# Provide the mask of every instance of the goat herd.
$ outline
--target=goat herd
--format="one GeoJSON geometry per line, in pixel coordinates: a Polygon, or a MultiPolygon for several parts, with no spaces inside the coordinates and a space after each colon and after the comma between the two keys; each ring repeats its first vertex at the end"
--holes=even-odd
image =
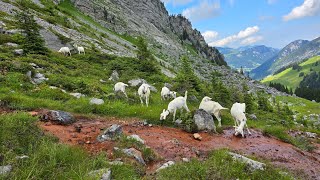
{"type": "MultiPolygon", "coordinates": [[[[176,112],[179,108],[181,110],[185,109],[188,113],[190,111],[187,105],[187,90],[184,97],[181,96],[176,97],[177,92],[171,91],[167,87],[163,87],[161,91],[161,100],[165,100],[169,98],[173,98],[173,100],[169,102],[167,109],[168,110],[164,109],[160,115],[160,120],[166,120],[167,116],[171,113],[173,113],[173,121],[175,121],[176,112]]],[[[246,123],[247,120],[245,114],[245,103],[234,103],[231,108],[231,114],[235,121],[235,134],[236,136],[240,134],[244,137],[244,127],[246,126],[248,133],[251,134],[246,123]]],[[[221,122],[220,111],[228,109],[221,106],[218,102],[212,101],[212,98],[205,96],[202,100],[200,104],[199,109],[203,109],[208,113],[215,116],[219,122],[218,126],[221,127],[221,122]]],[[[144,83],[138,88],[138,93],[141,103],[144,104],[143,100],[144,98],[147,108],[149,104],[150,89],[150,85],[144,83]]],[[[128,97],[124,89],[129,86],[122,82],[117,82],[114,87],[114,93],[122,92],[126,97],[128,97]]]]}
{"type": "MultiPolygon", "coordinates": [[[[181,96],[176,97],[176,91],[170,91],[168,87],[163,87],[161,93],[161,99],[164,100],[171,98],[174,98],[168,105],[167,110],[163,109],[162,113],[160,115],[160,120],[165,120],[170,113],[173,113],[173,121],[175,121],[176,111],[179,109],[183,110],[184,108],[187,112],[191,112],[190,111],[187,105],[187,90],[184,97],[181,96]]],[[[245,103],[234,103],[231,109],[231,114],[235,121],[235,135],[241,134],[244,138],[244,126],[246,126],[248,133],[251,134],[248,128],[246,123],[245,108],[245,103]]],[[[212,101],[212,98],[205,96],[202,100],[200,104],[199,109],[203,109],[208,113],[215,116],[219,123],[218,126],[221,127],[221,122],[220,111],[223,110],[228,109],[221,106],[218,102],[212,101]]],[[[138,94],[140,98],[141,104],[143,104],[143,99],[145,99],[146,106],[148,107],[149,103],[150,89],[150,85],[143,83],[138,90],[138,94]]],[[[128,85],[122,82],[117,82],[114,87],[114,93],[121,92],[128,98],[127,93],[126,95],[125,89],[128,85]]],[[[71,55],[69,47],[63,47],[57,52],[67,55],[71,55]]],[[[76,47],[79,54],[85,54],[84,48],[80,47],[75,44],[74,46],[76,47]]]]}

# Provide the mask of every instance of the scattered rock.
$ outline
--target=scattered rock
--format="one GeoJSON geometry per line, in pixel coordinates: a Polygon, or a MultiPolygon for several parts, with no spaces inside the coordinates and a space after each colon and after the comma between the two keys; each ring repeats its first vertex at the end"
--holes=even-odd
{"type": "Polygon", "coordinates": [[[33,84],[40,84],[45,81],[49,80],[49,79],[45,77],[46,76],[40,73],[36,73],[33,78],[32,76],[32,72],[30,71],[29,70],[26,74],[26,76],[30,79],[33,84]]]}
{"type": "Polygon", "coordinates": [[[23,49],[15,49],[14,52],[15,55],[23,55],[24,51],[23,49]]]}
{"type": "Polygon", "coordinates": [[[175,122],[175,123],[176,126],[180,126],[182,124],[182,120],[181,119],[177,119],[175,122]]]}
{"type": "Polygon", "coordinates": [[[188,162],[191,161],[187,158],[182,158],[182,161],[184,162],[188,162]]]}
{"type": "Polygon", "coordinates": [[[154,92],[158,92],[158,91],[154,86],[149,84],[150,86],[150,91],[154,92]]]}
{"type": "Polygon", "coordinates": [[[108,163],[108,164],[113,165],[121,165],[125,164],[121,161],[117,160],[109,162],[108,163]]]}
{"type": "Polygon", "coordinates": [[[106,83],[106,81],[102,79],[98,80],[102,83],[106,83]]]}
{"type": "Polygon", "coordinates": [[[133,79],[129,81],[128,80],[129,85],[134,87],[139,86],[144,83],[147,83],[147,81],[143,79],[139,79],[141,78],[137,79],[133,79]]]}
{"type": "Polygon", "coordinates": [[[248,158],[239,154],[234,153],[230,152],[228,153],[234,158],[232,159],[238,160],[242,162],[247,164],[250,168],[252,170],[264,170],[265,164],[254,160],[248,158]]]}
{"type": "Polygon", "coordinates": [[[136,161],[143,165],[147,165],[146,164],[143,158],[142,159],[142,155],[141,152],[135,149],[135,148],[132,148],[128,149],[123,149],[122,152],[131,157],[133,157],[137,160],[136,161]]]}
{"type": "Polygon", "coordinates": [[[120,125],[114,124],[113,125],[103,132],[103,134],[98,136],[97,139],[100,143],[101,142],[108,140],[114,140],[121,135],[122,135],[123,131],[122,132],[122,127],[120,125]]]}
{"type": "Polygon", "coordinates": [[[250,113],[249,118],[253,120],[257,120],[257,116],[255,114],[251,114],[250,113]]]}
{"type": "Polygon", "coordinates": [[[143,126],[147,126],[148,124],[147,120],[144,120],[143,122],[143,126]]]}
{"type": "Polygon", "coordinates": [[[66,125],[67,125],[71,124],[75,122],[75,119],[73,115],[67,112],[61,111],[60,111],[51,110],[46,113],[42,115],[41,120],[42,121],[46,121],[44,122],[50,121],[55,124],[66,125]]]}
{"type": "Polygon", "coordinates": [[[76,124],[75,126],[74,124],[75,131],[79,133],[82,131],[80,130],[84,127],[80,124],[76,124]]]}
{"type": "Polygon", "coordinates": [[[11,172],[12,170],[12,166],[11,165],[8,165],[4,166],[0,166],[0,175],[5,175],[11,172]]]}
{"type": "Polygon", "coordinates": [[[29,157],[30,156],[23,155],[21,156],[17,156],[14,158],[22,160],[24,159],[28,159],[29,157]]]}
{"type": "Polygon", "coordinates": [[[7,46],[14,47],[18,47],[19,45],[15,43],[14,43],[9,42],[4,44],[7,46]]]}
{"type": "Polygon", "coordinates": [[[101,169],[89,172],[88,175],[91,177],[99,178],[101,180],[111,180],[111,170],[108,168],[103,168],[105,169],[101,169]]]}
{"type": "Polygon", "coordinates": [[[114,70],[111,75],[109,79],[109,80],[114,82],[118,82],[119,78],[119,75],[117,71],[115,70],[114,70]]]}
{"type": "Polygon", "coordinates": [[[203,138],[199,135],[201,134],[195,133],[193,135],[194,139],[199,140],[201,141],[202,139],[203,138]]]}
{"type": "Polygon", "coordinates": [[[139,135],[134,134],[126,137],[128,138],[126,139],[133,139],[143,144],[145,144],[145,141],[138,136],[139,135]]]}
{"type": "Polygon", "coordinates": [[[199,132],[200,131],[205,130],[212,131],[216,132],[216,128],[213,119],[213,117],[208,113],[202,109],[198,109],[194,114],[194,116],[193,118],[199,132]]]}
{"type": "Polygon", "coordinates": [[[85,97],[85,95],[80,93],[69,93],[70,95],[76,97],[78,99],[82,98],[80,97],[85,97]]]}
{"type": "Polygon", "coordinates": [[[188,98],[190,101],[197,102],[199,101],[197,97],[193,95],[189,95],[191,96],[188,96],[188,98]]]}
{"type": "Polygon", "coordinates": [[[173,161],[169,161],[165,163],[155,171],[158,172],[163,169],[167,168],[175,164],[175,162],[173,161]]]}
{"type": "Polygon", "coordinates": [[[164,86],[170,89],[173,88],[173,85],[168,83],[165,83],[164,86]]]}
{"type": "Polygon", "coordinates": [[[307,136],[305,137],[312,138],[316,138],[317,136],[317,134],[315,133],[307,132],[303,133],[307,136]]]}
{"type": "Polygon", "coordinates": [[[104,104],[104,100],[103,99],[93,98],[92,98],[89,103],[92,105],[100,105],[104,104]]]}

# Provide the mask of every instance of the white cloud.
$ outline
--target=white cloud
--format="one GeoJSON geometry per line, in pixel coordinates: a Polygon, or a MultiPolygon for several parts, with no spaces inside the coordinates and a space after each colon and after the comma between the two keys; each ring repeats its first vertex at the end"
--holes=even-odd
{"type": "Polygon", "coordinates": [[[257,42],[262,40],[264,38],[261,36],[252,36],[254,37],[249,37],[241,41],[240,44],[245,45],[249,45],[257,42]]]}
{"type": "Polygon", "coordinates": [[[204,31],[206,32],[202,33],[202,35],[204,38],[206,42],[211,42],[218,36],[218,32],[214,31],[204,31]]]}
{"type": "Polygon", "coordinates": [[[174,5],[174,6],[185,5],[190,3],[194,1],[195,0],[160,0],[166,4],[170,3],[174,5]]]}
{"type": "Polygon", "coordinates": [[[288,21],[290,20],[302,18],[308,16],[313,16],[319,14],[320,14],[320,1],[318,0],[304,0],[303,4],[294,8],[290,13],[282,17],[284,21],[288,21]]]}
{"type": "Polygon", "coordinates": [[[218,15],[219,15],[220,5],[221,4],[217,1],[208,0],[204,0],[198,5],[183,10],[182,15],[191,20],[192,21],[198,21],[202,20],[209,19],[218,15]]]}
{"type": "Polygon", "coordinates": [[[267,3],[271,5],[272,4],[276,3],[278,1],[276,0],[267,0],[267,3]]]}
{"type": "MultiPolygon", "coordinates": [[[[260,30],[258,26],[252,26],[254,27],[249,27],[244,30],[240,31],[240,32],[234,35],[232,35],[222,39],[209,43],[210,46],[224,46],[228,44],[233,43],[240,40],[247,38],[252,35],[256,33],[260,30]]],[[[243,41],[245,41],[244,39],[243,41]]]]}

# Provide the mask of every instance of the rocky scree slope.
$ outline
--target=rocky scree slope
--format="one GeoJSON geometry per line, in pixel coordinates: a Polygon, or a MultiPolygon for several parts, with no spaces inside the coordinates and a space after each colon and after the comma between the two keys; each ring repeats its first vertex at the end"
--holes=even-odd
{"type": "MultiPolygon", "coordinates": [[[[141,36],[146,37],[149,43],[149,48],[155,56],[162,66],[162,72],[168,76],[173,77],[178,69],[181,55],[187,55],[191,61],[197,76],[204,80],[210,80],[212,71],[216,71],[222,74],[220,78],[225,85],[241,89],[243,83],[248,84],[249,88],[254,91],[259,90],[264,90],[272,94],[282,94],[276,90],[262,85],[257,82],[251,81],[244,76],[236,73],[227,67],[217,65],[226,65],[222,54],[216,49],[207,45],[200,32],[193,28],[189,20],[179,15],[175,16],[170,16],[160,0],[149,0],[145,1],[139,0],[96,0],[92,1],[86,0],[68,0],[64,1],[54,0],[41,4],[41,1],[32,1],[35,3],[31,10],[34,14],[38,24],[43,27],[41,33],[45,40],[48,47],[55,51],[64,46],[68,46],[73,49],[73,42],[90,49],[94,48],[104,53],[114,54],[120,56],[134,57],[136,48],[134,40],[136,36],[141,36]],[[67,25],[60,23],[53,23],[48,20],[48,15],[38,11],[54,3],[55,7],[53,11],[54,17],[62,18],[69,23],[67,25]],[[64,45],[61,41],[61,36],[71,40],[64,45]],[[63,6],[67,3],[68,6],[63,10],[63,6]]],[[[14,10],[20,11],[15,1],[0,1],[0,10],[8,15],[0,18],[0,20],[13,20],[14,10]]]]}

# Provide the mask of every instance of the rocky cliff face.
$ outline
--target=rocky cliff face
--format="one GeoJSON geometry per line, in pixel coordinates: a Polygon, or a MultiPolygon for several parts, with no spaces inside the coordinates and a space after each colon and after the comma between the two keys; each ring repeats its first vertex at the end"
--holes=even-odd
{"type": "Polygon", "coordinates": [[[200,32],[194,29],[193,28],[189,20],[179,15],[170,17],[163,3],[159,0],[96,0],[92,1],[88,0],[72,0],[75,6],[85,13],[88,14],[98,20],[107,27],[112,29],[122,34],[129,34],[135,36],[142,35],[148,38],[149,42],[154,45],[155,51],[159,53],[159,47],[166,52],[170,59],[174,59],[177,60],[181,54],[188,54],[188,50],[186,48],[188,45],[194,48],[195,52],[202,58],[208,59],[219,65],[226,65],[222,55],[221,55],[217,49],[208,46],[205,41],[200,32]]]}

